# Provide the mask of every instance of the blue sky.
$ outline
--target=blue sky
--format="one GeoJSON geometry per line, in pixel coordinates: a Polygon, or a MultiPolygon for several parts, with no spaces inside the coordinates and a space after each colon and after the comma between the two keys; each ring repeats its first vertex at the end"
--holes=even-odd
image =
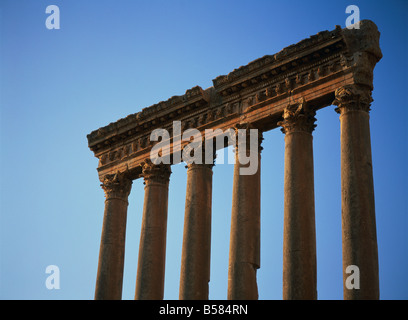
{"type": "MultiPolygon", "coordinates": [[[[324,30],[333,30],[337,24],[344,27],[347,16],[344,9],[351,4],[359,5],[361,19],[374,20],[381,33],[380,44],[384,57],[375,67],[371,127],[380,275],[380,298],[385,299],[408,299],[408,241],[407,166],[408,116],[407,83],[408,3],[404,1],[310,1],[212,0],[198,1],[176,0],[158,1],[0,0],[0,299],[93,299],[95,284],[105,196],[99,185],[96,169],[98,161],[87,147],[86,134],[100,127],[198,85],[205,89],[212,86],[212,79],[267,54],[273,54],[285,47],[324,30]],[[47,30],[45,8],[52,3],[60,7],[60,30],[47,30]],[[45,285],[47,265],[57,265],[60,270],[60,290],[48,290],[45,285]]],[[[340,136],[338,115],[331,106],[318,111],[314,141],[315,191],[317,250],[317,286],[319,299],[342,299],[341,207],[340,178],[340,136]]],[[[261,266],[258,272],[259,299],[282,299],[283,185],[284,135],[277,129],[264,134],[261,170],[261,266]]],[[[223,164],[214,167],[210,299],[226,299],[233,165],[223,164]]],[[[178,299],[186,178],[186,168],[181,164],[172,167],[169,196],[165,290],[165,299],[178,299]]],[[[144,192],[142,180],[133,182],[128,211],[123,299],[134,299],[140,231],[144,192]]]]}

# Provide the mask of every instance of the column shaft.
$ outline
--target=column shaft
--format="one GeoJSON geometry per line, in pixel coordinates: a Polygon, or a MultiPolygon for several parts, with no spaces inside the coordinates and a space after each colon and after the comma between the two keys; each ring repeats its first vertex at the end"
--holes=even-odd
{"type": "Polygon", "coordinates": [[[261,162],[260,153],[261,149],[260,144],[263,136],[256,134],[259,139],[254,147],[257,148],[256,159],[251,159],[251,161],[257,161],[257,169],[255,173],[251,175],[243,175],[240,169],[249,165],[243,164],[238,158],[239,150],[246,152],[249,147],[248,140],[246,145],[238,144],[236,147],[236,157],[234,171],[230,238],[229,261],[228,286],[228,300],[254,300],[258,299],[258,291],[256,273],[260,266],[260,168],[261,162]]]}
{"type": "Polygon", "coordinates": [[[210,280],[211,223],[212,182],[212,165],[206,164],[189,164],[187,172],[187,184],[184,225],[183,243],[180,280],[180,290],[179,295],[180,299],[186,299],[199,300],[208,299],[208,284],[210,280]]]}
{"type": "Polygon", "coordinates": [[[309,112],[302,103],[295,112],[289,109],[285,110],[284,119],[281,123],[285,137],[285,161],[284,184],[284,232],[283,255],[283,299],[317,299],[316,282],[316,246],[315,223],[314,188],[312,132],[315,126],[314,112],[309,112]]]}
{"type": "Polygon", "coordinates": [[[372,164],[369,119],[369,107],[372,100],[370,90],[355,86],[347,86],[336,91],[336,99],[333,104],[339,105],[336,111],[340,113],[341,145],[341,177],[342,199],[342,234],[343,256],[344,299],[379,299],[378,251],[377,246],[376,225],[374,195],[372,164]],[[359,288],[347,287],[347,278],[352,275],[346,271],[348,266],[357,266],[359,270],[359,277],[353,280],[359,282],[359,288]]]}
{"type": "Polygon", "coordinates": [[[126,223],[128,202],[127,200],[130,190],[132,182],[119,173],[116,175],[112,175],[106,177],[102,186],[105,191],[106,197],[102,232],[99,257],[95,294],[95,299],[121,299],[122,291],[125,247],[126,223]]]}
{"type": "Polygon", "coordinates": [[[164,289],[165,262],[166,248],[167,219],[168,201],[168,190],[170,170],[170,165],[154,165],[150,163],[144,165],[143,171],[145,182],[145,191],[143,213],[139,251],[137,275],[136,284],[135,299],[140,300],[158,300],[163,299],[164,289]]]}

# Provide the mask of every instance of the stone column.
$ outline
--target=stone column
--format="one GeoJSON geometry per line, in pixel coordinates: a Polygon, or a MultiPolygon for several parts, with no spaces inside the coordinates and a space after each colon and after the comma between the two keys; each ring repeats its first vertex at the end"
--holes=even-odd
{"type": "Polygon", "coordinates": [[[124,266],[125,241],[128,198],[131,189],[132,181],[128,179],[125,173],[119,173],[105,176],[102,186],[106,197],[99,257],[95,294],[95,299],[121,299],[122,295],[123,272],[124,266]]]}
{"type": "Polygon", "coordinates": [[[317,299],[316,282],[316,248],[315,225],[314,184],[312,131],[315,127],[315,112],[309,109],[303,99],[298,105],[289,106],[284,110],[283,121],[278,124],[282,126],[282,131],[285,135],[285,160],[284,183],[284,232],[283,255],[283,299],[317,299]]]}
{"type": "Polygon", "coordinates": [[[210,263],[211,241],[211,218],[212,196],[212,171],[213,163],[209,164],[204,164],[188,163],[187,168],[187,184],[185,210],[183,242],[181,266],[179,298],[182,300],[186,299],[193,300],[201,300],[208,299],[208,284],[210,280],[210,263]]]}
{"type": "Polygon", "coordinates": [[[144,178],[145,190],[143,213],[139,251],[137,275],[136,284],[135,299],[142,300],[158,300],[163,299],[164,289],[165,261],[166,249],[167,218],[168,204],[168,193],[169,179],[171,172],[170,165],[161,164],[156,166],[149,161],[146,161],[143,165],[142,174],[144,178]]]}
{"type": "Polygon", "coordinates": [[[249,132],[250,126],[236,127],[238,129],[246,129],[245,139],[241,139],[238,130],[236,132],[238,137],[235,149],[235,158],[232,204],[229,259],[228,282],[228,300],[254,300],[258,299],[258,291],[256,273],[260,266],[260,168],[261,160],[260,156],[261,150],[260,144],[262,140],[262,134],[256,130],[249,132]],[[248,156],[250,145],[250,134],[255,134],[256,140],[256,144],[250,147],[256,149],[250,161],[256,161],[257,168],[254,174],[246,174],[240,169],[247,168],[255,163],[242,164],[242,160],[238,159],[240,153],[248,156]]]}
{"type": "Polygon", "coordinates": [[[341,162],[342,215],[343,276],[344,280],[344,299],[379,299],[378,251],[377,245],[375,209],[371,149],[369,119],[370,105],[372,101],[370,88],[356,85],[349,85],[336,90],[333,104],[337,105],[336,111],[340,114],[341,162]],[[359,280],[359,288],[347,288],[347,279],[350,275],[354,277],[354,283],[359,280]],[[353,274],[347,270],[347,266],[357,266],[359,270],[359,275],[353,274]]]}

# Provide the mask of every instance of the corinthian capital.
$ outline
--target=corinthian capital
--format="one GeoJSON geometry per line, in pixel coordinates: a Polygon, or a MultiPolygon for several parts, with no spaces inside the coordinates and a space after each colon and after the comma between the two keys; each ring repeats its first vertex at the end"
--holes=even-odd
{"type": "Polygon", "coordinates": [[[101,186],[105,193],[106,199],[117,198],[127,201],[127,198],[131,190],[132,180],[127,177],[127,172],[118,172],[114,174],[109,174],[104,176],[101,186]]]}
{"type": "Polygon", "coordinates": [[[285,134],[295,132],[303,132],[312,133],[315,127],[316,127],[315,122],[316,120],[315,115],[315,111],[310,109],[304,99],[301,99],[298,103],[293,105],[289,105],[284,109],[283,116],[283,121],[278,122],[278,125],[282,126],[281,131],[285,134]]]}
{"type": "Polygon", "coordinates": [[[363,86],[353,85],[348,85],[336,89],[335,94],[335,99],[332,104],[336,105],[338,107],[334,110],[340,114],[352,110],[358,110],[368,112],[370,111],[370,105],[373,100],[371,94],[371,89],[367,87],[363,86]]]}
{"type": "Polygon", "coordinates": [[[171,173],[171,169],[169,164],[155,164],[149,159],[147,159],[141,164],[142,168],[142,175],[144,178],[144,184],[147,184],[151,182],[156,182],[165,184],[169,182],[169,178],[171,173]]]}

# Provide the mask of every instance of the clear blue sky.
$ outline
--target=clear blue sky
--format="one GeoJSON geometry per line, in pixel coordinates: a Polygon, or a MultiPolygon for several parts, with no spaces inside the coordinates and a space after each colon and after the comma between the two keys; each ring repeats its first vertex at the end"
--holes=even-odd
{"type": "MultiPolygon", "coordinates": [[[[98,161],[87,147],[86,135],[96,129],[174,95],[180,95],[193,86],[210,87],[213,79],[266,54],[273,54],[285,47],[324,30],[333,30],[337,24],[345,28],[345,8],[351,4],[359,5],[361,18],[374,20],[381,33],[380,44],[384,57],[375,67],[371,127],[380,275],[380,295],[382,299],[408,299],[408,293],[408,185],[407,162],[408,120],[407,85],[408,1],[312,1],[206,0],[198,1],[176,0],[158,1],[0,0],[0,299],[93,299],[94,293],[104,206],[104,194],[99,184],[96,168],[98,161]],[[60,30],[47,30],[45,8],[52,3],[60,7],[60,30]],[[47,265],[57,265],[60,270],[60,290],[48,290],[45,285],[47,265]]],[[[342,299],[342,277],[339,118],[331,106],[318,112],[314,141],[318,292],[319,299],[342,299]]],[[[261,267],[258,272],[259,299],[282,299],[283,189],[284,136],[278,129],[264,134],[262,161],[261,222],[261,267]]],[[[214,166],[210,299],[226,299],[233,164],[214,166]]],[[[165,291],[165,299],[178,299],[186,178],[186,168],[181,164],[172,167],[169,197],[165,291]]],[[[134,295],[143,200],[143,183],[136,180],[129,198],[123,299],[133,299],[134,295]]]]}

